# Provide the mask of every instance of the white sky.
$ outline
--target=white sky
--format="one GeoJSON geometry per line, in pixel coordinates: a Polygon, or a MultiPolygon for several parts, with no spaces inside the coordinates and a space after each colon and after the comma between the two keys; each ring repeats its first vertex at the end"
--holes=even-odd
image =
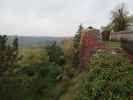
{"type": "Polygon", "coordinates": [[[74,35],[77,30],[77,28],[80,23],[84,25],[85,26],[94,26],[98,28],[100,28],[100,26],[105,25],[110,21],[111,15],[110,13],[112,9],[120,3],[126,3],[130,14],[133,14],[133,0],[0,0],[0,33],[3,34],[3,33],[9,35],[24,35],[45,36],[70,36],[74,35]]]}

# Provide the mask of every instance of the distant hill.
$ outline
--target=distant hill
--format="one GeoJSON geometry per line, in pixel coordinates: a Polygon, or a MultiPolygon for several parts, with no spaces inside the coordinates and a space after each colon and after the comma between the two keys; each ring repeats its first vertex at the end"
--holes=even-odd
{"type": "MultiPolygon", "coordinates": [[[[71,37],[48,37],[44,36],[40,37],[30,36],[18,36],[19,44],[20,47],[43,47],[56,41],[57,43],[61,43],[62,41],[67,39],[71,39],[71,37]]],[[[13,37],[13,36],[9,36],[11,40],[13,37]]]]}

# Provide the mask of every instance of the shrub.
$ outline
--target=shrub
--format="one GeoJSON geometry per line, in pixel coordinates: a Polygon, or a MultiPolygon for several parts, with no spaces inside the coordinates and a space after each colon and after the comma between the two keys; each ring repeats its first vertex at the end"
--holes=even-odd
{"type": "Polygon", "coordinates": [[[0,99],[3,100],[24,100],[25,97],[29,95],[29,92],[31,80],[30,80],[26,78],[22,78],[18,77],[20,78],[14,77],[9,77],[11,78],[7,77],[9,78],[0,78],[0,99]]]}
{"type": "Polygon", "coordinates": [[[81,82],[79,87],[79,91],[77,93],[75,100],[128,100],[128,99],[133,92],[133,67],[130,63],[129,65],[127,58],[125,56],[109,54],[110,53],[102,53],[98,54],[95,54],[91,59],[89,66],[89,70],[86,74],[84,78],[81,82]]]}
{"type": "MultiPolygon", "coordinates": [[[[37,52],[40,53],[36,55],[40,55],[38,56],[35,55],[37,54],[31,54],[31,59],[27,59],[25,60],[29,60],[31,61],[26,63],[28,64],[20,64],[20,67],[17,68],[16,71],[17,76],[25,77],[31,80],[30,85],[28,91],[31,93],[27,96],[33,100],[40,100],[41,96],[42,97],[48,98],[53,96],[56,95],[52,93],[53,91],[53,87],[54,89],[57,83],[58,83],[59,79],[60,78],[62,73],[63,73],[62,70],[62,66],[59,65],[54,62],[50,62],[49,60],[49,56],[48,56],[46,51],[42,52],[37,52]],[[39,61],[35,62],[37,58],[37,60],[39,61]],[[32,57],[33,57],[33,61],[32,62],[32,57]]],[[[29,85],[29,82],[28,83],[29,85]]],[[[21,92],[21,89],[20,90],[21,92]]]]}

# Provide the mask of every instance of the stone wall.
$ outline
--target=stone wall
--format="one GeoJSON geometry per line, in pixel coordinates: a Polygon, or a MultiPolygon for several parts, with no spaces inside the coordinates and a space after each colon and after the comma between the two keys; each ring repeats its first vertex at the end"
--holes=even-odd
{"type": "Polygon", "coordinates": [[[102,39],[99,31],[98,30],[93,28],[94,29],[90,29],[89,28],[82,30],[81,36],[80,47],[80,67],[81,69],[85,69],[85,68],[88,63],[90,58],[94,51],[95,53],[97,49],[99,49],[104,48],[104,44],[102,43],[102,39]]]}

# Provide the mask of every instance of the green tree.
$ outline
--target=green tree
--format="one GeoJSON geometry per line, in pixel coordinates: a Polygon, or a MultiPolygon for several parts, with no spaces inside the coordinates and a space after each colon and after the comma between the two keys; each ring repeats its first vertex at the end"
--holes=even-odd
{"type": "Polygon", "coordinates": [[[11,74],[11,73],[13,70],[17,62],[19,57],[18,56],[18,41],[16,37],[13,41],[14,42],[10,44],[8,41],[8,40],[7,36],[3,35],[5,36],[0,36],[0,77],[4,76],[5,75],[11,74]]]}
{"type": "Polygon", "coordinates": [[[113,31],[121,31],[126,29],[128,25],[128,16],[127,18],[128,13],[127,8],[126,10],[125,4],[121,3],[123,4],[118,5],[112,12],[112,19],[113,31]]]}
{"type": "Polygon", "coordinates": [[[5,100],[23,100],[25,96],[26,96],[28,92],[27,88],[29,84],[26,84],[30,82],[30,81],[24,78],[17,76],[15,72],[16,67],[18,67],[19,54],[18,45],[18,41],[17,36],[13,41],[13,43],[5,34],[4,36],[0,35],[0,99],[5,100]]]}
{"type": "Polygon", "coordinates": [[[78,50],[80,45],[81,31],[82,33],[83,28],[84,27],[80,24],[76,35],[74,36],[73,41],[73,47],[78,50]]]}
{"type": "Polygon", "coordinates": [[[63,49],[59,46],[55,43],[57,42],[55,42],[51,45],[46,46],[46,51],[48,54],[50,62],[53,62],[59,65],[64,65],[65,62],[63,49]]]}
{"type": "Polygon", "coordinates": [[[79,64],[79,55],[80,47],[80,43],[81,33],[83,29],[83,27],[80,23],[77,33],[73,39],[73,46],[74,50],[73,51],[73,64],[72,65],[74,66],[78,66],[79,64]]]}

